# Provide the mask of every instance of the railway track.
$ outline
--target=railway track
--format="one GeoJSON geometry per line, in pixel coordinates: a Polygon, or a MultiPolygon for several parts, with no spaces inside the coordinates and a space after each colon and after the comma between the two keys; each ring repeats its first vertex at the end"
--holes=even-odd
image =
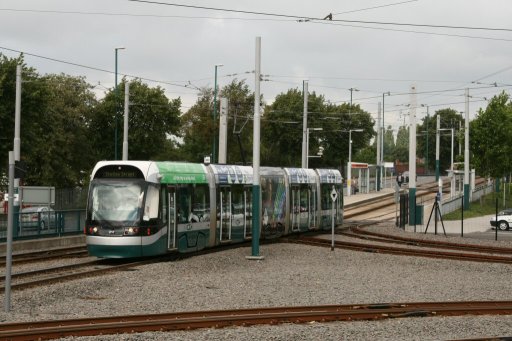
{"type": "Polygon", "coordinates": [[[456,243],[439,240],[431,240],[398,236],[375,232],[366,230],[362,225],[348,228],[348,231],[337,231],[338,234],[370,241],[407,245],[411,245],[419,247],[423,247],[447,249],[468,251],[481,253],[498,254],[503,254],[512,255],[512,248],[481,245],[461,243],[456,243]]]}
{"type": "MultiPolygon", "coordinates": [[[[71,247],[59,248],[41,251],[29,252],[18,254],[12,254],[12,263],[17,265],[30,263],[41,262],[57,259],[66,258],[70,258],[85,257],[88,255],[86,246],[73,246],[71,247]]],[[[4,254],[0,260],[0,267],[6,267],[6,259],[4,254]]]]}
{"type": "MultiPolygon", "coordinates": [[[[425,247],[415,247],[412,242],[405,247],[399,247],[387,245],[383,245],[381,241],[369,243],[359,242],[355,242],[347,240],[334,240],[334,248],[365,252],[411,256],[469,261],[499,263],[512,264],[512,256],[501,256],[490,253],[484,253],[483,249],[478,252],[465,250],[465,252],[458,250],[452,250],[445,248],[439,250],[425,249],[425,247]]],[[[328,247],[332,247],[332,241],[330,237],[322,236],[311,237],[309,236],[300,236],[296,238],[288,238],[284,240],[287,242],[313,246],[328,247]]]]}
{"type": "Polygon", "coordinates": [[[186,330],[202,328],[219,328],[237,326],[248,326],[268,324],[346,321],[377,320],[395,318],[441,316],[486,315],[512,315],[512,301],[476,301],[474,302],[431,302],[366,304],[358,305],[334,305],[264,308],[186,312],[145,315],[132,315],[60,320],[0,324],[0,339],[17,340],[40,340],[73,336],[89,336],[128,333],[137,333],[151,331],[167,331],[186,330]]]}
{"type": "MultiPolygon", "coordinates": [[[[346,204],[344,211],[344,220],[350,219],[355,220],[360,218],[367,219],[394,220],[396,213],[396,205],[394,197],[395,193],[387,193],[377,198],[363,202],[358,203],[346,204]]],[[[433,201],[438,190],[438,186],[436,182],[431,182],[420,185],[417,187],[416,198],[423,202],[429,201],[433,201]]],[[[443,183],[443,193],[447,193],[450,188],[450,183],[443,183]]],[[[480,178],[476,180],[476,186],[484,183],[485,179],[480,178]]]]}
{"type": "MultiPolygon", "coordinates": [[[[121,262],[109,260],[95,260],[72,264],[61,266],[47,268],[12,274],[11,277],[12,281],[11,286],[11,290],[21,290],[29,288],[72,280],[80,278],[89,277],[100,275],[115,271],[123,271],[138,266],[161,261],[161,258],[153,258],[135,261],[123,261],[121,262]]],[[[3,284],[0,288],[0,293],[5,292],[5,287],[3,284]]],[[[1,279],[5,284],[5,275],[1,279]]]]}

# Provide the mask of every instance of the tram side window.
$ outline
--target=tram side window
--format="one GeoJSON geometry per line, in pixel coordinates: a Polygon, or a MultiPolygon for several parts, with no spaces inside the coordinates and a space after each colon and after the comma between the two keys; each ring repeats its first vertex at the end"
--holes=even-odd
{"type": "Polygon", "coordinates": [[[322,184],[321,187],[321,204],[322,210],[332,209],[332,200],[330,196],[330,194],[332,190],[332,185],[326,184],[322,184]]]}
{"type": "Polygon", "coordinates": [[[168,214],[168,206],[167,199],[168,199],[166,187],[162,187],[160,193],[160,203],[161,209],[160,207],[161,217],[160,216],[162,223],[166,223],[167,222],[168,214]]]}
{"type": "Polygon", "coordinates": [[[190,222],[209,221],[210,219],[209,191],[208,185],[196,185],[193,189],[192,213],[190,216],[190,222]]]}
{"type": "Polygon", "coordinates": [[[157,219],[159,210],[159,198],[160,192],[158,187],[154,185],[149,185],[147,191],[147,195],[145,205],[143,220],[148,221],[151,219],[157,219]]]}
{"type": "Polygon", "coordinates": [[[179,188],[177,194],[178,221],[181,223],[186,223],[188,222],[193,223],[201,221],[210,221],[209,190],[208,185],[186,185],[179,188]]]}

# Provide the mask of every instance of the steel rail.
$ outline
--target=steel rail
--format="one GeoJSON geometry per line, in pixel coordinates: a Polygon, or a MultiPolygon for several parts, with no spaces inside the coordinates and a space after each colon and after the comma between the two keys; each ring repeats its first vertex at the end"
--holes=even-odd
{"type": "Polygon", "coordinates": [[[488,252],[506,254],[512,254],[512,248],[489,246],[483,245],[471,244],[453,243],[444,241],[436,240],[430,240],[420,239],[405,237],[370,231],[364,230],[361,225],[356,227],[351,227],[350,230],[359,235],[372,236],[379,238],[397,241],[417,246],[440,247],[450,248],[457,249],[469,250],[477,252],[488,252]]]}
{"type": "MultiPolygon", "coordinates": [[[[12,290],[21,290],[38,286],[61,282],[80,278],[96,276],[115,271],[125,270],[126,269],[142,265],[149,264],[161,261],[161,257],[157,259],[150,259],[139,261],[133,261],[123,264],[107,265],[107,267],[99,269],[95,269],[70,273],[58,274],[52,277],[46,277],[22,283],[14,283],[10,286],[12,290]]],[[[0,286],[0,293],[3,293],[5,290],[5,286],[0,286]]]]}
{"type": "MultiPolygon", "coordinates": [[[[75,246],[69,247],[56,249],[52,249],[43,251],[39,251],[17,254],[13,254],[12,259],[12,264],[23,264],[35,262],[40,262],[53,259],[65,257],[80,257],[85,256],[88,254],[85,246],[75,246]]],[[[5,254],[0,261],[0,266],[5,266],[5,254]]]]}
{"type": "Polygon", "coordinates": [[[223,310],[145,315],[132,315],[113,317],[101,317],[78,319],[15,323],[0,323],[0,339],[19,340],[25,340],[59,338],[70,336],[86,336],[153,331],[164,331],[187,330],[201,328],[218,328],[234,326],[248,326],[265,324],[320,322],[374,320],[397,318],[437,316],[446,316],[512,314],[512,301],[479,301],[475,302],[442,302],[390,303],[355,305],[327,305],[323,306],[263,308],[232,310],[223,310]]]}
{"type": "MultiPolygon", "coordinates": [[[[409,249],[387,246],[340,241],[334,241],[335,247],[338,248],[365,252],[389,254],[437,258],[468,261],[486,262],[512,264],[512,257],[506,257],[490,255],[450,252],[423,250],[409,249]]],[[[309,237],[301,237],[294,239],[285,239],[286,242],[316,246],[327,247],[331,247],[331,240],[309,237]]]]}

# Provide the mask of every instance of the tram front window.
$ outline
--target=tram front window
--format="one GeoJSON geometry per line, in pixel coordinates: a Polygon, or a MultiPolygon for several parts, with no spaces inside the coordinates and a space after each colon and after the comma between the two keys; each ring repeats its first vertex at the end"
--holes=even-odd
{"type": "Polygon", "coordinates": [[[141,183],[134,182],[112,181],[107,182],[99,181],[94,183],[91,189],[91,193],[89,213],[92,221],[101,222],[101,221],[131,223],[139,222],[144,194],[144,190],[141,183]]]}

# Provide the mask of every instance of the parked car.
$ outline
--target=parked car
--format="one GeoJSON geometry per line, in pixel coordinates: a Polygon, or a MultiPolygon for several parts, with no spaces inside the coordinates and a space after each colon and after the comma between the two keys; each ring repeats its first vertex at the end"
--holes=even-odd
{"type": "Polygon", "coordinates": [[[20,228],[39,228],[42,230],[55,226],[55,212],[52,208],[44,206],[38,207],[31,207],[23,208],[20,213],[20,228]]]}
{"type": "Polygon", "coordinates": [[[512,208],[508,208],[499,212],[497,216],[497,220],[496,221],[496,216],[493,215],[490,220],[490,222],[491,226],[499,228],[501,230],[508,230],[512,224],[512,208]]]}

